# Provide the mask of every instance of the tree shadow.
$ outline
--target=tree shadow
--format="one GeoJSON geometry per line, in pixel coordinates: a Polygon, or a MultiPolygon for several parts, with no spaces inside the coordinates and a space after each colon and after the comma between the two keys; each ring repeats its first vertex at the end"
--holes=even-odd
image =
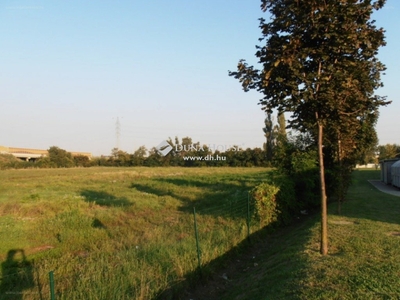
{"type": "Polygon", "coordinates": [[[400,197],[385,193],[376,188],[369,180],[379,180],[379,170],[356,170],[353,174],[353,183],[355,184],[350,186],[345,202],[343,202],[340,216],[352,218],[367,219],[369,220],[396,224],[400,224],[400,217],[398,212],[400,211],[400,197]]]}
{"type": "Polygon", "coordinates": [[[132,204],[133,203],[126,198],[124,197],[117,197],[113,195],[103,191],[87,190],[83,190],[79,193],[84,199],[84,201],[89,202],[93,202],[100,206],[113,207],[131,206],[132,204]]]}
{"type": "MultiPolygon", "coordinates": [[[[268,296],[268,289],[277,290],[283,290],[276,292],[289,297],[280,299],[295,299],[295,294],[288,294],[300,289],[300,279],[294,275],[299,274],[306,268],[306,258],[300,256],[311,235],[311,230],[305,230],[308,234],[304,234],[304,228],[310,229],[315,224],[315,219],[305,225],[298,223],[286,228],[279,228],[271,235],[271,226],[260,230],[238,244],[222,255],[202,265],[202,268],[185,274],[184,280],[180,281],[159,293],[155,299],[220,299],[231,290],[235,290],[235,285],[240,283],[240,278],[231,281],[231,276],[254,276],[254,287],[248,287],[254,290],[260,289],[268,296]],[[283,266],[279,279],[271,278],[268,272],[261,275],[267,277],[266,281],[258,279],[260,268],[256,268],[253,257],[265,256],[262,251],[270,251],[269,256],[276,256],[277,247],[279,253],[286,253],[276,261],[270,261],[266,268],[275,268],[275,263],[283,266]],[[229,280],[222,278],[224,273],[228,274],[229,280]],[[290,285],[289,291],[284,288],[290,285]],[[303,231],[299,234],[300,226],[303,231]],[[272,244],[277,246],[271,249],[272,244]],[[287,242],[281,243],[286,238],[287,242]],[[257,269],[256,273],[250,272],[257,269]]],[[[230,217],[229,212],[233,205],[240,205],[241,216],[235,215],[234,218],[241,217],[244,221],[247,216],[247,209],[248,193],[254,185],[263,181],[265,175],[255,175],[242,178],[232,177],[214,181],[206,178],[193,178],[171,177],[155,178],[141,182],[135,182],[130,186],[142,192],[160,196],[170,196],[182,202],[180,210],[192,214],[195,206],[197,214],[210,216],[214,218],[225,217],[230,217]],[[202,192],[195,196],[188,194],[192,188],[201,188],[202,192]]],[[[257,299],[257,293],[251,297],[245,297],[240,299],[257,299]]],[[[235,295],[230,295],[227,299],[234,299],[235,295]]],[[[228,224],[222,222],[221,226],[228,224]]]]}
{"type": "MultiPolygon", "coordinates": [[[[22,300],[24,297],[24,293],[27,293],[27,290],[31,290],[35,285],[34,275],[33,270],[33,263],[27,259],[25,253],[23,249],[12,249],[8,251],[6,260],[1,264],[2,275],[1,279],[0,290],[0,299],[17,300],[22,300]]],[[[28,292],[32,294],[34,293],[37,294],[35,298],[39,298],[42,299],[41,294],[40,287],[38,292],[28,292]]]]}
{"type": "MultiPolygon", "coordinates": [[[[185,275],[185,280],[181,281],[159,293],[155,298],[156,300],[195,299],[219,300],[224,299],[260,299],[261,294],[264,299],[299,299],[298,295],[302,287],[301,281],[305,275],[308,262],[306,256],[302,255],[312,235],[311,229],[318,220],[317,215],[310,215],[295,222],[289,226],[279,228],[272,231],[268,226],[252,234],[249,239],[244,240],[227,252],[192,272],[185,275]],[[237,288],[242,285],[242,289],[237,288]],[[240,291],[242,295],[237,294],[240,291]]],[[[318,248],[310,250],[318,253],[318,248]]]]}
{"type": "Polygon", "coordinates": [[[174,178],[155,178],[151,181],[147,183],[132,183],[131,187],[145,193],[152,194],[160,197],[163,196],[170,196],[180,201],[182,204],[179,208],[180,211],[191,213],[193,212],[193,208],[195,207],[199,214],[205,213],[219,217],[222,210],[220,208],[224,206],[228,207],[240,200],[241,201],[246,202],[250,188],[249,182],[261,182],[259,175],[257,178],[237,180],[233,184],[229,179],[212,182],[196,179],[174,178]],[[187,190],[188,187],[197,188],[202,188],[202,193],[197,196],[189,195],[180,192],[187,190]]]}

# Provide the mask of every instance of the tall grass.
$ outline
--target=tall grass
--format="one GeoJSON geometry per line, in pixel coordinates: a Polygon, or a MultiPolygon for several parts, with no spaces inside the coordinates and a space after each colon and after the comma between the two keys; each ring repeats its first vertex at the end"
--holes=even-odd
{"type": "Polygon", "coordinates": [[[92,168],[88,169],[6,170],[0,172],[0,258],[2,262],[0,289],[0,299],[42,299],[47,297],[49,289],[48,272],[54,271],[57,299],[150,299],[184,281],[188,274],[195,274],[197,266],[196,244],[193,226],[193,207],[196,207],[202,258],[204,265],[231,249],[246,237],[247,192],[269,174],[268,170],[259,168],[250,169],[240,168],[92,168]]]}

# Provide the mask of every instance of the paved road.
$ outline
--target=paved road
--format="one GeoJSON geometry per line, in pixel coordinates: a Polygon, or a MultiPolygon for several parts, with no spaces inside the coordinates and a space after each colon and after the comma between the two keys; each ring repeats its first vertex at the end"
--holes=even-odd
{"type": "Polygon", "coordinates": [[[395,187],[391,185],[388,185],[383,182],[379,180],[368,180],[374,187],[383,192],[396,196],[400,197],[400,189],[395,187]]]}

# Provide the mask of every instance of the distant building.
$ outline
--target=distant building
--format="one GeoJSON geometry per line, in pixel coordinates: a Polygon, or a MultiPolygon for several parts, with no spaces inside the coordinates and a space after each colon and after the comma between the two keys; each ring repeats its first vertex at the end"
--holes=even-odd
{"type": "Polygon", "coordinates": [[[389,185],[392,184],[392,171],[391,169],[394,164],[400,160],[397,158],[393,158],[395,159],[387,159],[380,161],[381,169],[381,181],[389,185]]]}
{"type": "MultiPolygon", "coordinates": [[[[25,148],[10,147],[0,146],[0,154],[10,154],[20,159],[26,160],[26,161],[39,159],[37,158],[48,156],[48,151],[46,150],[33,149],[25,148]]],[[[69,152],[74,156],[85,156],[91,159],[92,155],[91,153],[87,152],[69,152]]]]}
{"type": "Polygon", "coordinates": [[[372,163],[367,163],[369,164],[364,164],[362,165],[358,164],[356,165],[356,169],[366,169],[373,168],[377,169],[381,166],[380,165],[372,163]]]}

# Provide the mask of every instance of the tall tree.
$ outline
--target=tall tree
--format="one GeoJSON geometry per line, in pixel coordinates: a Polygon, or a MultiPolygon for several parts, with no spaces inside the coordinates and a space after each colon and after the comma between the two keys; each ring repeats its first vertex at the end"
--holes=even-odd
{"type": "Polygon", "coordinates": [[[279,135],[283,137],[284,138],[286,138],[286,121],[284,113],[278,113],[278,121],[279,135]]]}
{"type": "Polygon", "coordinates": [[[272,113],[268,112],[264,121],[265,126],[263,129],[264,135],[266,139],[265,148],[267,161],[271,162],[273,157],[273,149],[275,141],[274,128],[273,124],[272,113]]]}
{"type": "Polygon", "coordinates": [[[263,130],[266,139],[265,148],[266,154],[266,158],[268,162],[273,162],[274,152],[276,147],[278,143],[285,139],[286,139],[286,124],[285,117],[283,113],[278,113],[278,121],[279,122],[275,123],[271,113],[267,111],[266,116],[264,121],[265,127],[261,129],[263,130]]]}
{"type": "MultiPolygon", "coordinates": [[[[259,42],[266,42],[261,46],[257,46],[256,56],[262,66],[260,70],[248,65],[244,60],[240,60],[236,71],[229,74],[240,81],[245,91],[256,89],[264,95],[260,103],[268,113],[277,108],[280,113],[287,111],[292,113],[287,126],[303,132],[310,132],[317,142],[320,177],[321,205],[321,253],[325,255],[328,251],[327,226],[327,203],[324,160],[334,160],[333,156],[324,156],[323,146],[330,144],[337,144],[344,138],[330,133],[328,140],[324,135],[324,131],[341,133],[352,126],[360,124],[360,119],[369,114],[376,113],[379,106],[388,104],[384,97],[374,96],[374,90],[381,86],[380,74],[385,68],[376,57],[378,48],[384,45],[384,30],[375,28],[374,21],[370,20],[372,12],[383,7],[386,1],[356,0],[261,0],[261,9],[271,14],[270,22],[260,18],[260,27],[263,32],[259,42]]],[[[356,138],[354,131],[348,130],[356,138]]]]}

